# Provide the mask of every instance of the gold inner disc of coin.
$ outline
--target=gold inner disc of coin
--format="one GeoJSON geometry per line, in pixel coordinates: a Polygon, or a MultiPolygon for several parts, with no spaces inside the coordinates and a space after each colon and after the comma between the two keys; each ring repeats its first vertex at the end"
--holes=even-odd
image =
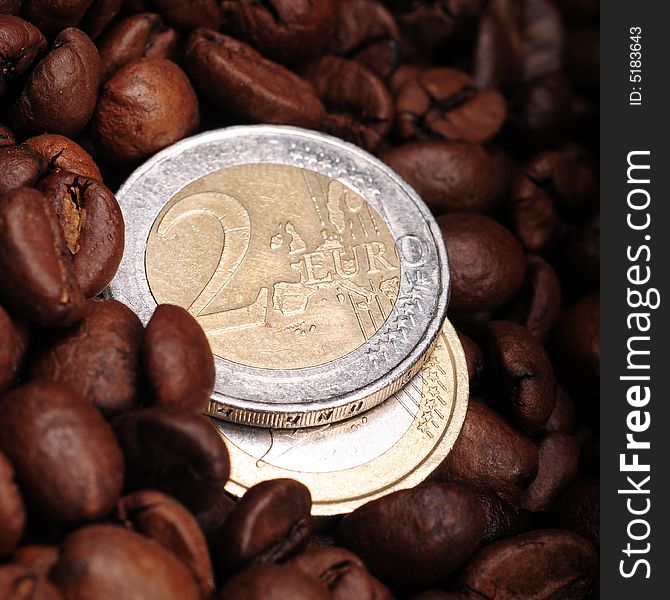
{"type": "Polygon", "coordinates": [[[221,169],[192,182],[170,199],[153,224],[146,247],[146,273],[151,291],[157,303],[172,303],[186,308],[202,325],[215,355],[241,364],[268,369],[297,369],[321,365],[355,351],[378,331],[395,305],[400,283],[400,264],[394,239],[382,217],[356,192],[337,180],[306,169],[276,164],[248,164],[221,169]]]}

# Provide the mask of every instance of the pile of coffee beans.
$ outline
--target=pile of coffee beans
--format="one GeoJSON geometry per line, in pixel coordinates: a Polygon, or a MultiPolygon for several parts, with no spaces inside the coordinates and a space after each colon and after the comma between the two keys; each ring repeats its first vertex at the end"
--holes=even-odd
{"type": "Polygon", "coordinates": [[[361,599],[464,600],[585,599],[598,597],[599,491],[599,242],[598,153],[599,2],[585,0],[0,0],[0,598],[22,600],[361,599]],[[381,157],[419,192],[437,217],[449,252],[452,282],[449,317],[459,330],[467,358],[471,389],[469,410],[456,446],[428,483],[378,499],[339,519],[312,520],[310,491],[293,480],[267,480],[234,502],[224,491],[230,467],[225,444],[201,412],[214,386],[214,364],[206,338],[187,310],[161,304],[146,327],[124,304],[99,297],[119,266],[124,244],[124,221],[113,192],[137,164],[174,142],[199,131],[243,123],[280,123],[316,129],[352,142],[381,157]]]}

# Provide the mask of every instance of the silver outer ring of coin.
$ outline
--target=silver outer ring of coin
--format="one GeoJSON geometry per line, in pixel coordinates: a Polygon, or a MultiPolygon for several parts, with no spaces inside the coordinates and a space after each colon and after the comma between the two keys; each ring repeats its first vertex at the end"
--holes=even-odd
{"type": "Polygon", "coordinates": [[[216,356],[216,383],[207,413],[223,420],[264,427],[289,428],[320,425],[344,419],[375,406],[404,386],[418,371],[433,347],[445,319],[450,287],[447,255],[439,227],[426,206],[413,189],[387,166],[360,148],[336,138],[312,131],[286,126],[256,125],[234,127],[210,131],[181,141],[157,154],[133,172],[117,193],[126,223],[125,252],[116,277],[109,286],[107,296],[125,302],[146,324],[157,304],[149,288],[145,265],[146,244],[155,219],[166,203],[182,188],[209,173],[236,165],[265,163],[289,165],[314,171],[344,183],[364,198],[384,219],[396,243],[401,263],[401,284],[395,307],[378,332],[357,349],[326,364],[293,370],[271,370],[242,365],[216,356]]]}

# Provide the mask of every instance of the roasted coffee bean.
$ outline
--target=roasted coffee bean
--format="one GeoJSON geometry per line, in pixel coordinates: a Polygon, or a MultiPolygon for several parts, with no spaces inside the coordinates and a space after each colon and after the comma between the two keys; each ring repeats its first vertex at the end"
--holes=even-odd
{"type": "Polygon", "coordinates": [[[501,600],[564,598],[583,600],[590,598],[597,571],[597,555],[592,545],[582,537],[566,530],[537,530],[491,544],[478,552],[466,566],[460,578],[460,587],[472,598],[494,598],[501,600]]]}
{"type": "Polygon", "coordinates": [[[493,493],[481,492],[479,496],[485,516],[486,526],[483,543],[488,543],[506,537],[520,533],[522,529],[522,520],[519,507],[506,501],[493,493]]]}
{"type": "Polygon", "coordinates": [[[196,519],[210,546],[214,546],[221,537],[221,532],[224,524],[229,514],[235,506],[235,502],[230,497],[225,494],[221,494],[216,502],[206,509],[196,514],[196,519]]]}
{"type": "Polygon", "coordinates": [[[29,331],[26,325],[22,322],[13,318],[6,312],[4,308],[0,305],[0,393],[4,391],[12,385],[17,378],[25,356],[28,345],[29,337],[29,331]]]}
{"type": "Polygon", "coordinates": [[[47,163],[39,154],[24,145],[8,145],[0,148],[0,197],[9,191],[22,186],[33,186],[46,169],[47,163]]]}
{"type": "Polygon", "coordinates": [[[56,588],[43,577],[36,575],[20,565],[10,563],[5,565],[0,566],[0,597],[13,600],[64,600],[56,588]]]}
{"type": "Polygon", "coordinates": [[[25,510],[22,498],[14,478],[14,471],[8,459],[0,451],[0,522],[2,526],[0,530],[0,558],[8,556],[13,552],[22,537],[26,518],[25,510]]]}
{"type": "Polygon", "coordinates": [[[75,323],[83,316],[85,300],[68,256],[68,251],[55,212],[40,192],[22,186],[8,193],[0,199],[0,272],[4,273],[0,281],[0,296],[18,313],[33,321],[45,326],[68,325],[75,323]]]}
{"type": "Polygon", "coordinates": [[[524,45],[523,68],[523,79],[529,81],[561,70],[563,59],[563,52],[565,44],[563,26],[560,13],[552,0],[526,0],[522,3],[523,9],[521,19],[523,26],[523,41],[524,45]]]}
{"type": "Polygon", "coordinates": [[[179,37],[178,33],[172,28],[167,27],[160,15],[153,13],[142,13],[130,16],[120,21],[110,28],[100,40],[98,45],[102,68],[102,78],[104,82],[123,66],[139,58],[156,58],[175,59],[177,56],[179,37]]]}
{"type": "Polygon", "coordinates": [[[12,131],[6,126],[0,123],[0,148],[8,146],[12,146],[16,144],[16,139],[12,131]]]}
{"type": "Polygon", "coordinates": [[[42,544],[24,545],[17,549],[12,556],[12,561],[17,564],[21,565],[27,569],[32,573],[45,577],[47,577],[51,569],[58,561],[59,553],[59,546],[42,544]]]}
{"type": "Polygon", "coordinates": [[[551,363],[542,346],[534,339],[529,330],[519,324],[503,321],[490,323],[489,333],[488,356],[502,386],[505,397],[504,403],[515,421],[523,430],[532,435],[538,432],[545,424],[554,408],[556,396],[556,382],[551,363]]]}
{"type": "Polygon", "coordinates": [[[44,337],[33,358],[30,370],[33,380],[60,382],[67,385],[98,408],[106,416],[112,416],[135,407],[138,403],[140,371],[140,352],[144,330],[139,318],[126,306],[115,300],[94,300],[87,302],[84,318],[72,329],[55,331],[44,337]]]}
{"type": "Polygon", "coordinates": [[[373,73],[358,63],[333,56],[325,56],[311,63],[304,71],[305,78],[313,85],[316,93],[325,106],[328,113],[321,126],[322,130],[373,151],[378,147],[390,130],[394,113],[393,101],[384,83],[373,73]]]}
{"type": "Polygon", "coordinates": [[[342,520],[338,530],[338,539],[340,543],[360,556],[373,574],[388,582],[412,585],[424,585],[445,577],[462,565],[482,542],[486,526],[484,513],[480,501],[475,492],[464,486],[453,483],[431,483],[408,490],[398,491],[368,503],[357,509],[342,520]]]}
{"type": "Polygon", "coordinates": [[[55,210],[60,225],[63,231],[74,273],[85,296],[92,297],[101,292],[112,279],[122,258],[124,243],[124,223],[122,213],[114,195],[105,185],[95,180],[66,171],[60,171],[42,180],[38,186],[55,210]]]}
{"type": "Polygon", "coordinates": [[[549,418],[543,428],[543,432],[564,432],[569,433],[574,429],[575,421],[575,407],[573,401],[564,389],[559,385],[557,385],[556,392],[556,402],[553,410],[549,418]]]}
{"type": "Polygon", "coordinates": [[[481,491],[494,493],[511,503],[518,503],[523,492],[536,476],[538,469],[538,451],[531,439],[508,424],[502,417],[479,401],[471,399],[468,406],[468,411],[460,434],[451,452],[439,468],[435,476],[440,480],[451,480],[463,482],[481,491]]]}
{"type": "Polygon", "coordinates": [[[24,0],[0,0],[0,13],[6,14],[15,15],[19,14],[23,4],[24,0]]]}
{"type": "Polygon", "coordinates": [[[129,528],[153,540],[176,556],[187,566],[199,587],[203,599],[211,597],[214,591],[214,579],[210,557],[204,536],[192,514],[177,501],[159,492],[147,490],[135,492],[120,499],[116,511],[116,517],[129,528]]]}
{"type": "Polygon", "coordinates": [[[193,411],[199,413],[204,411],[213,391],[215,379],[215,370],[214,359],[206,335],[196,320],[184,309],[176,305],[164,304],[157,307],[147,325],[143,346],[143,360],[148,381],[152,394],[149,402],[162,406],[171,406],[193,411]]]}
{"type": "Polygon", "coordinates": [[[93,0],[24,0],[24,5],[23,12],[24,16],[44,32],[48,34],[53,34],[67,28],[77,26],[80,21],[91,4],[93,0]]]}
{"type": "Polygon", "coordinates": [[[518,242],[506,228],[490,218],[474,213],[445,214],[438,219],[449,256],[451,275],[451,287],[450,310],[457,312],[475,312],[488,311],[499,307],[515,297],[523,282],[526,265],[522,249],[518,242]]]}
{"type": "Polygon", "coordinates": [[[18,17],[8,14],[0,14],[0,56],[2,60],[0,67],[0,98],[13,78],[26,72],[31,68],[38,55],[42,53],[47,45],[46,38],[34,25],[18,17]]]}
{"type": "Polygon", "coordinates": [[[332,597],[328,590],[314,579],[293,566],[265,564],[266,565],[252,565],[230,580],[222,589],[218,596],[219,600],[288,600],[331,600],[332,597]]]}
{"type": "Polygon", "coordinates": [[[487,212],[496,201],[498,192],[493,161],[485,150],[479,145],[467,142],[421,141],[398,146],[381,154],[380,159],[386,163],[413,187],[435,214],[466,211],[487,212]]]}
{"type": "Polygon", "coordinates": [[[526,261],[526,278],[518,296],[506,312],[506,319],[525,326],[538,342],[545,343],[560,315],[562,307],[562,297],[561,286],[558,276],[551,265],[541,257],[533,255],[528,255],[526,261]]]}
{"type": "Polygon", "coordinates": [[[103,86],[92,122],[94,141],[102,156],[113,163],[126,163],[140,160],[193,133],[199,122],[198,101],[187,76],[176,64],[169,60],[156,58],[144,58],[130,62],[116,72],[103,86]]]}
{"type": "Polygon", "coordinates": [[[473,384],[480,376],[483,370],[484,360],[483,353],[480,347],[469,337],[461,332],[457,332],[460,341],[465,355],[469,378],[470,385],[472,389],[473,384]]]}
{"type": "Polygon", "coordinates": [[[19,97],[8,113],[10,120],[17,129],[38,133],[46,131],[72,137],[81,132],[93,114],[100,82],[100,62],[97,50],[88,36],[78,29],[69,28],[58,34],[48,54],[33,70],[19,97]]]}
{"type": "Polygon", "coordinates": [[[596,403],[599,399],[600,361],[600,295],[596,293],[584,297],[566,311],[557,327],[553,345],[556,358],[557,370],[568,390],[576,398],[583,398],[596,403]]]}
{"type": "Polygon", "coordinates": [[[121,9],[124,0],[94,0],[91,4],[80,22],[79,27],[88,34],[91,39],[96,40],[112,21],[121,9]]]}
{"type": "MultiPolygon", "coordinates": [[[[598,478],[588,477],[574,482],[568,488],[556,501],[550,515],[552,525],[558,527],[569,529],[582,535],[587,539],[598,549],[600,545],[600,482],[598,478]]],[[[641,503],[643,507],[647,504],[647,500],[641,503]]]]}
{"type": "Polygon", "coordinates": [[[507,110],[504,97],[495,89],[479,90],[467,74],[458,70],[446,68],[436,68],[422,71],[415,77],[408,79],[396,93],[396,131],[401,138],[407,140],[431,138],[440,138],[452,141],[460,140],[481,143],[487,142],[498,134],[507,116],[507,110]]]}
{"type": "Polygon", "coordinates": [[[153,407],[146,409],[129,412],[117,417],[113,424],[126,460],[127,470],[127,484],[130,489],[157,489],[175,497],[195,514],[206,510],[217,503],[227,481],[230,467],[227,449],[218,433],[205,417],[170,407],[153,407]]]}
{"type": "Polygon", "coordinates": [[[287,479],[276,479],[262,482],[249,489],[231,512],[223,526],[220,539],[216,550],[216,560],[220,571],[226,573],[234,573],[251,564],[262,564],[278,562],[303,549],[306,545],[311,529],[310,513],[311,507],[311,496],[309,490],[301,483],[287,479]]]}
{"type": "Polygon", "coordinates": [[[72,524],[103,518],[112,509],[120,493],[123,480],[123,459],[113,433],[95,408],[86,400],[62,385],[49,382],[31,382],[7,393],[0,404],[0,448],[12,462],[16,472],[16,477],[28,506],[46,522],[72,524]]]}
{"type": "Polygon", "coordinates": [[[539,457],[539,463],[538,474],[525,493],[522,504],[523,508],[535,512],[549,509],[556,498],[578,474],[579,464],[579,445],[575,437],[569,433],[553,432],[545,435],[538,441],[539,457]]]}
{"type": "Polygon", "coordinates": [[[59,560],[50,574],[50,578],[68,600],[87,600],[109,598],[120,600],[199,600],[201,596],[193,578],[188,570],[175,555],[137,533],[109,525],[92,525],[78,529],[67,537],[61,547],[59,560]]]}
{"type": "Polygon", "coordinates": [[[354,554],[341,548],[324,548],[324,549],[303,553],[290,560],[288,564],[296,567],[306,574],[320,581],[330,592],[333,600],[348,600],[354,598],[358,600],[393,600],[390,591],[380,582],[369,574],[363,562],[354,554]]]}
{"type": "Polygon", "coordinates": [[[153,4],[167,21],[179,28],[189,30],[201,27],[210,27],[217,30],[220,20],[220,16],[219,7],[216,0],[191,0],[187,2],[183,0],[152,0],[153,4]]]}
{"type": "Polygon", "coordinates": [[[102,183],[102,177],[97,165],[91,156],[78,144],[67,137],[55,134],[44,134],[30,138],[24,142],[23,146],[27,147],[36,152],[45,160],[49,169],[53,171],[66,170],[102,183]]]}
{"type": "MultiPolygon", "coordinates": [[[[280,62],[287,63],[303,60],[320,54],[329,41],[335,31],[337,2],[333,0],[268,0],[264,2],[258,2],[254,0],[224,0],[221,4],[221,12],[224,30],[254,47],[264,56],[280,62]]],[[[213,28],[212,21],[203,23],[199,26],[213,28]]]]}
{"type": "Polygon", "coordinates": [[[211,30],[201,29],[192,33],[187,45],[185,59],[186,67],[197,89],[217,107],[225,113],[252,122],[277,123],[313,128],[320,126],[325,114],[324,107],[316,96],[311,85],[290,71],[277,64],[265,59],[251,47],[234,39],[211,30]]]}

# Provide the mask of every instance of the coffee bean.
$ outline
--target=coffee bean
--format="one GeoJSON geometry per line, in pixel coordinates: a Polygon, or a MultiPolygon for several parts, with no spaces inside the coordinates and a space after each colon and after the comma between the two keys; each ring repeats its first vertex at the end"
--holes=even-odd
{"type": "Polygon", "coordinates": [[[15,551],[12,556],[12,561],[24,567],[34,574],[47,577],[51,569],[56,563],[59,557],[59,546],[42,544],[23,545],[15,551]]]}
{"type": "Polygon", "coordinates": [[[2,66],[0,70],[0,97],[2,96],[6,88],[16,76],[26,73],[32,66],[37,57],[45,50],[47,43],[43,34],[32,24],[16,16],[9,14],[0,14],[0,56],[2,56],[2,66]]]}
{"type": "Polygon", "coordinates": [[[249,489],[228,516],[223,526],[216,551],[216,559],[220,572],[233,573],[251,564],[262,564],[278,562],[299,551],[305,547],[311,530],[310,514],[311,506],[311,496],[309,490],[301,483],[287,479],[276,479],[262,482],[249,489]]]}
{"type": "Polygon", "coordinates": [[[75,323],[84,315],[84,297],[68,258],[66,244],[55,213],[42,194],[35,190],[23,187],[7,193],[0,200],[0,272],[4,273],[0,281],[0,294],[10,307],[30,320],[46,326],[67,325],[75,323]]]}
{"type": "Polygon", "coordinates": [[[198,102],[193,89],[185,73],[174,63],[166,59],[144,58],[130,62],[116,72],[103,86],[92,122],[93,134],[96,146],[102,155],[111,162],[122,163],[137,161],[146,157],[194,132],[199,122],[198,102]]]}
{"type": "Polygon", "coordinates": [[[317,95],[324,104],[328,113],[321,126],[323,130],[372,151],[378,147],[390,130],[394,113],[393,101],[384,83],[373,73],[358,63],[333,56],[325,56],[309,64],[304,72],[305,78],[313,85],[317,95]]]}
{"type": "Polygon", "coordinates": [[[94,0],[89,7],[79,24],[80,28],[89,35],[92,40],[96,40],[112,21],[116,17],[122,6],[124,0],[94,0]]]}
{"type": "Polygon", "coordinates": [[[196,515],[217,503],[227,481],[230,469],[227,449],[218,433],[205,417],[190,412],[169,407],[153,407],[137,411],[128,412],[116,418],[113,424],[126,460],[127,470],[127,485],[129,489],[158,489],[177,499],[196,515]]]}
{"type": "Polygon", "coordinates": [[[135,407],[138,403],[140,371],[140,351],[144,330],[138,317],[124,305],[115,300],[96,300],[87,303],[83,320],[72,329],[55,331],[44,337],[33,357],[30,370],[33,380],[60,382],[67,385],[98,408],[105,415],[110,417],[135,407]]]}
{"type": "Polygon", "coordinates": [[[287,564],[297,567],[304,573],[320,581],[330,592],[333,600],[348,600],[354,598],[358,600],[393,600],[390,591],[380,582],[369,574],[362,561],[354,554],[341,548],[324,548],[324,549],[303,553],[290,560],[287,564]]]}
{"type": "Polygon", "coordinates": [[[229,514],[235,506],[235,502],[230,497],[225,494],[221,494],[216,502],[204,510],[199,512],[195,515],[198,523],[206,538],[209,545],[214,546],[221,536],[221,532],[224,524],[229,514]]]}
{"type": "Polygon", "coordinates": [[[0,521],[2,525],[0,532],[0,557],[9,556],[14,550],[22,537],[26,518],[23,501],[17,485],[14,480],[14,471],[8,459],[0,451],[0,521]]]}
{"type": "Polygon", "coordinates": [[[7,14],[16,15],[20,12],[24,0],[0,0],[0,13],[7,14]]]}
{"type": "Polygon", "coordinates": [[[191,513],[175,500],[159,492],[147,490],[135,492],[120,499],[116,511],[116,517],[129,528],[153,540],[179,558],[190,571],[200,589],[202,598],[210,598],[214,591],[214,578],[208,548],[203,534],[191,513]]]}
{"type": "Polygon", "coordinates": [[[500,416],[481,402],[471,399],[468,406],[468,411],[460,434],[451,452],[435,474],[440,481],[459,481],[472,486],[481,491],[494,493],[511,503],[518,503],[523,492],[536,476],[538,469],[538,451],[532,441],[525,435],[511,426],[500,416]]]}
{"type": "Polygon", "coordinates": [[[183,0],[152,0],[153,3],[164,18],[169,22],[178,28],[189,30],[204,27],[218,28],[220,17],[219,7],[216,0],[191,0],[187,2],[183,0]]]}
{"type": "Polygon", "coordinates": [[[63,231],[74,273],[85,296],[92,297],[101,292],[112,279],[121,260],[124,244],[124,223],[122,213],[114,195],[105,185],[95,180],[66,171],[60,171],[42,180],[38,187],[45,195],[47,200],[54,208],[63,231]]]}
{"type": "Polygon", "coordinates": [[[99,41],[98,45],[102,68],[102,78],[104,82],[123,66],[139,58],[155,58],[176,59],[178,52],[179,35],[174,29],[167,26],[159,14],[153,13],[143,13],[130,16],[120,21],[110,28],[99,41]]]}
{"type": "Polygon", "coordinates": [[[501,498],[493,493],[481,492],[479,496],[483,510],[485,515],[486,525],[484,536],[484,543],[488,543],[506,537],[520,533],[522,529],[522,519],[518,506],[512,504],[501,498]]]}
{"type": "Polygon", "coordinates": [[[17,480],[29,507],[45,521],[55,523],[73,524],[103,518],[113,507],[120,493],[123,480],[123,459],[111,429],[89,402],[60,384],[45,382],[30,382],[6,394],[0,404],[0,448],[7,456],[15,468],[17,480]]]}
{"type": "Polygon", "coordinates": [[[56,588],[43,577],[36,575],[20,565],[12,563],[0,566],[0,597],[15,600],[64,600],[56,588]]]}
{"type": "Polygon", "coordinates": [[[551,363],[543,348],[532,336],[529,330],[522,326],[511,322],[498,321],[490,324],[489,335],[488,356],[506,396],[504,401],[505,407],[511,414],[515,422],[525,431],[531,435],[538,432],[545,424],[554,408],[556,395],[556,383],[551,363]]]}
{"type": "Polygon", "coordinates": [[[507,116],[506,104],[503,96],[495,89],[479,90],[467,74],[458,70],[445,68],[436,68],[422,71],[415,77],[408,80],[398,91],[395,98],[397,111],[396,130],[400,137],[407,140],[433,138],[440,138],[453,141],[468,141],[478,143],[488,142],[499,132],[507,116]]]}
{"type": "MultiPolygon", "coordinates": [[[[288,63],[306,59],[319,54],[329,41],[335,31],[337,3],[333,0],[268,0],[264,2],[254,2],[231,0],[225,0],[220,4],[224,30],[254,47],[264,56],[282,63],[288,63]]],[[[212,22],[200,25],[212,28],[212,22]]]]}
{"type": "Polygon", "coordinates": [[[24,145],[8,145],[0,148],[0,197],[9,191],[22,186],[33,186],[46,169],[47,163],[38,153],[24,145]]]}
{"type": "Polygon", "coordinates": [[[526,265],[522,249],[517,240],[505,227],[487,217],[473,213],[444,214],[438,220],[448,252],[451,272],[451,290],[450,311],[475,312],[491,310],[501,306],[516,296],[523,282],[526,265]]]}
{"type": "Polygon", "coordinates": [[[265,59],[251,47],[232,38],[210,30],[203,29],[193,32],[187,44],[185,59],[186,67],[198,91],[224,113],[252,122],[277,123],[313,128],[318,127],[326,113],[310,84],[282,66],[265,59]]]}
{"type": "Polygon", "coordinates": [[[12,131],[6,126],[0,123],[0,148],[8,146],[12,146],[16,144],[16,139],[12,131]]]}
{"type": "Polygon", "coordinates": [[[100,82],[100,63],[97,50],[88,36],[78,29],[70,28],[59,33],[46,57],[34,68],[19,97],[8,113],[10,120],[17,129],[38,133],[46,131],[72,137],[81,132],[93,114],[100,82]]]}
{"type": "Polygon", "coordinates": [[[120,600],[140,598],[144,600],[197,600],[201,597],[196,584],[190,573],[177,557],[157,544],[134,532],[110,525],[92,525],[78,529],[67,537],[61,546],[60,557],[50,575],[51,580],[69,600],[87,600],[95,598],[114,598],[120,600]]]}
{"type": "Polygon", "coordinates": [[[27,19],[36,25],[39,29],[48,34],[53,34],[66,28],[73,27],[77,25],[91,4],[93,0],[25,0],[24,5],[23,12],[27,19]]]}
{"type": "Polygon", "coordinates": [[[435,214],[466,211],[485,212],[491,209],[496,200],[497,190],[493,161],[488,154],[481,146],[468,142],[453,142],[423,141],[401,145],[381,154],[380,159],[384,161],[412,186],[435,214]]]}
{"type": "Polygon", "coordinates": [[[0,304],[0,393],[4,391],[12,385],[17,378],[25,356],[28,345],[29,337],[29,331],[26,325],[20,321],[11,317],[0,304]]]}
{"type": "Polygon", "coordinates": [[[470,388],[472,389],[474,383],[480,376],[483,370],[484,359],[482,350],[472,339],[461,332],[457,332],[460,341],[465,355],[469,378],[470,388]]]}
{"type": "Polygon", "coordinates": [[[424,585],[445,577],[460,567],[482,542],[486,524],[481,504],[476,494],[467,487],[452,483],[447,484],[433,483],[407,490],[398,491],[366,504],[345,517],[340,524],[338,531],[339,542],[360,556],[373,574],[388,582],[411,585],[424,585]]]}
{"type": "Polygon", "coordinates": [[[51,171],[66,170],[102,183],[102,178],[99,168],[91,156],[78,144],[67,137],[55,134],[44,134],[30,138],[24,142],[23,146],[37,152],[46,162],[51,171]]]}
{"type": "Polygon", "coordinates": [[[556,402],[553,410],[549,418],[543,428],[543,432],[561,432],[570,433],[574,429],[575,421],[575,407],[573,401],[564,389],[559,385],[557,385],[556,392],[556,402]]]}
{"type": "Polygon", "coordinates": [[[584,600],[591,597],[592,588],[596,575],[597,555],[592,545],[582,537],[565,530],[538,530],[500,541],[485,547],[474,556],[465,568],[460,578],[460,587],[472,598],[483,597],[510,600],[537,598],[570,598],[576,600],[584,600]]]}
{"type": "Polygon", "coordinates": [[[263,565],[252,565],[230,580],[222,589],[218,596],[219,600],[288,600],[331,600],[332,598],[327,589],[312,578],[295,567],[287,565],[278,565],[267,564],[263,565]]]}
{"type": "Polygon", "coordinates": [[[551,511],[550,518],[553,526],[569,529],[580,534],[590,541],[597,549],[600,545],[600,482],[598,478],[588,477],[573,482],[563,494],[558,498],[551,511]]]}
{"type": "Polygon", "coordinates": [[[215,370],[214,359],[207,339],[204,332],[196,320],[184,309],[174,305],[164,304],[157,307],[147,325],[143,346],[143,360],[148,381],[152,394],[149,402],[162,406],[172,406],[200,413],[204,411],[210,399],[215,384],[215,370]]]}

